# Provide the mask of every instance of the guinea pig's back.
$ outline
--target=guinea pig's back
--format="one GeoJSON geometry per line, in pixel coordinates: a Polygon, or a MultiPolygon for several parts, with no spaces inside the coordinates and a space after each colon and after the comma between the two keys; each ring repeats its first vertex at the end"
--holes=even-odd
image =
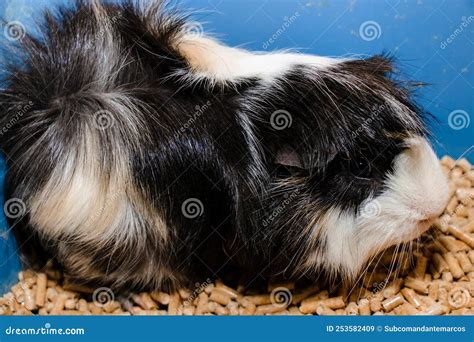
{"type": "Polygon", "coordinates": [[[240,182],[248,181],[245,171],[252,162],[240,118],[235,115],[234,90],[215,91],[178,82],[171,74],[187,67],[186,62],[170,44],[185,23],[178,17],[164,17],[158,4],[142,11],[130,5],[104,6],[94,3],[56,14],[48,14],[43,41],[26,35],[17,51],[21,53],[20,64],[10,66],[9,87],[0,94],[3,107],[2,124],[10,128],[1,135],[1,144],[8,160],[7,196],[21,201],[25,207],[24,215],[12,218],[11,223],[25,248],[37,242],[62,263],[68,273],[87,282],[97,280],[104,284],[154,287],[204,276],[219,270],[225,262],[222,249],[223,240],[232,239],[231,227],[239,223],[241,212],[238,204],[241,194],[240,182]]]}

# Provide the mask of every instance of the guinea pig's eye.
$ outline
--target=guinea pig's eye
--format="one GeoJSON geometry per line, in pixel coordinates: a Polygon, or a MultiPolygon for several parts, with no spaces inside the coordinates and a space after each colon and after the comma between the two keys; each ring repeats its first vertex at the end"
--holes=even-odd
{"type": "Polygon", "coordinates": [[[368,178],[371,176],[372,172],[372,166],[371,164],[367,159],[363,158],[359,158],[355,160],[351,160],[350,165],[350,172],[354,175],[358,177],[364,178],[368,178]]]}

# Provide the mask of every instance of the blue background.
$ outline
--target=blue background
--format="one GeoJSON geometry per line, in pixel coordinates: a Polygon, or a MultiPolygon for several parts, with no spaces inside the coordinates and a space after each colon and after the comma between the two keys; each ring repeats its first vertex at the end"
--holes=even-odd
{"type": "MultiPolygon", "coordinates": [[[[332,0],[309,1],[271,0],[188,0],[181,2],[181,7],[193,10],[194,19],[204,23],[205,32],[210,32],[228,44],[254,50],[298,49],[303,52],[330,56],[353,55],[364,56],[384,52],[392,53],[397,57],[399,68],[405,78],[426,82],[431,85],[420,90],[417,101],[426,109],[437,117],[437,123],[432,125],[434,133],[434,145],[439,155],[449,154],[455,158],[464,156],[474,163],[474,92],[474,73],[473,69],[474,41],[474,0],[332,0]],[[367,21],[375,21],[380,29],[374,40],[364,40],[359,31],[360,27],[367,21]],[[448,122],[449,113],[458,110],[464,111],[463,129],[452,129],[448,122]],[[276,34],[284,26],[286,20],[289,24],[282,33],[276,34]],[[445,42],[450,35],[455,35],[451,43],[445,42]],[[277,38],[267,46],[272,35],[277,38]],[[457,34],[455,29],[462,29],[457,34]],[[463,20],[467,25],[462,27],[463,20]]],[[[31,18],[38,18],[41,8],[57,3],[65,3],[60,0],[0,0],[0,15],[5,21],[18,20],[31,32],[35,31],[35,21],[31,18]]],[[[6,225],[3,217],[0,222],[0,285],[12,282],[19,264],[16,256],[12,252],[15,242],[5,233],[6,225]]]]}

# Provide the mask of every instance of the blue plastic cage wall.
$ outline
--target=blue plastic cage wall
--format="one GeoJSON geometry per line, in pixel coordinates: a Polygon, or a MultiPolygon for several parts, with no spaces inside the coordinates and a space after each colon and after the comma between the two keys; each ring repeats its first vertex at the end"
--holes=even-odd
{"type": "MultiPolygon", "coordinates": [[[[270,51],[282,49],[297,49],[302,52],[331,56],[365,56],[385,52],[395,56],[403,76],[408,79],[423,81],[430,84],[419,90],[418,102],[438,119],[432,125],[434,133],[434,146],[439,155],[449,154],[455,158],[466,157],[474,163],[474,122],[470,122],[474,112],[474,74],[473,70],[474,42],[474,0],[332,0],[309,1],[277,0],[189,0],[179,2],[180,7],[192,10],[194,19],[202,23],[203,29],[230,45],[243,47],[251,50],[270,51]]],[[[0,15],[6,22],[19,21],[29,33],[37,31],[36,21],[40,16],[41,9],[69,1],[55,0],[0,0],[0,15]]],[[[15,251],[15,243],[7,228],[5,217],[0,217],[0,293],[14,281],[20,264],[15,251]]],[[[5,43],[5,24],[1,24],[0,43],[5,43]]],[[[0,167],[2,177],[5,170],[3,160],[0,167]]]]}

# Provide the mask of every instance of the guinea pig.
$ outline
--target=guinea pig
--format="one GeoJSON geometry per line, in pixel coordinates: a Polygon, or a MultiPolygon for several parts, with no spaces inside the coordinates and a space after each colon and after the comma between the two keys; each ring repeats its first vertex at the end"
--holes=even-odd
{"type": "Polygon", "coordinates": [[[448,194],[447,185],[427,137],[422,111],[412,101],[409,84],[395,80],[391,59],[380,55],[365,59],[329,58],[290,52],[260,53],[229,47],[195,29],[201,27],[162,2],[115,4],[78,1],[74,6],[46,12],[40,36],[25,33],[8,50],[6,88],[0,91],[1,117],[0,145],[8,163],[5,211],[29,264],[55,259],[69,276],[87,283],[96,283],[119,289],[152,289],[188,285],[219,273],[232,264],[243,274],[317,279],[321,274],[354,280],[373,256],[387,247],[412,240],[425,231],[444,208],[448,194]]]}

